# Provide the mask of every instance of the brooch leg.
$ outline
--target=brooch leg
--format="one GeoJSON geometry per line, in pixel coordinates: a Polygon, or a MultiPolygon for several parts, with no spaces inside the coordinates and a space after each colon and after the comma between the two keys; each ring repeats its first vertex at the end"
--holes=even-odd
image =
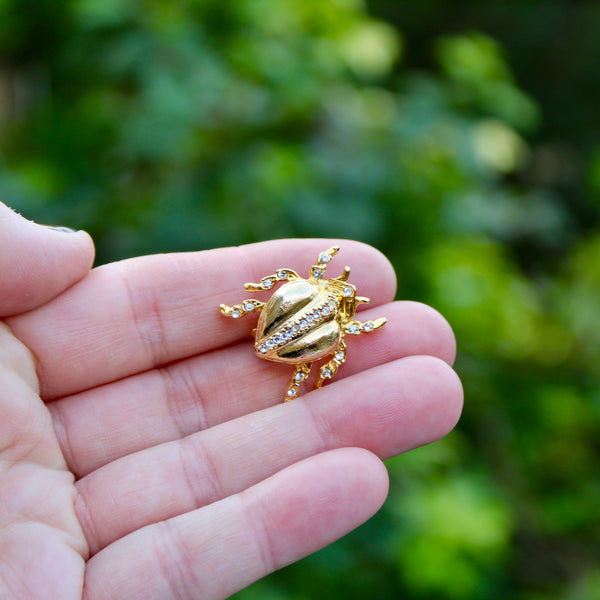
{"type": "Polygon", "coordinates": [[[239,318],[247,314],[263,307],[265,303],[252,299],[248,299],[237,305],[231,306],[231,307],[224,304],[219,305],[220,312],[225,316],[228,316],[234,318],[239,318]]]}
{"type": "Polygon", "coordinates": [[[344,329],[345,334],[357,335],[364,333],[369,333],[378,329],[382,327],[387,321],[387,319],[382,317],[374,320],[370,321],[361,322],[356,320],[353,320],[345,324],[344,329]]]}
{"type": "Polygon", "coordinates": [[[277,270],[274,274],[263,277],[259,283],[252,283],[252,282],[244,284],[244,288],[248,291],[266,291],[271,290],[276,283],[283,281],[292,281],[299,278],[299,276],[294,270],[286,268],[282,268],[277,270]]]}
{"type": "Polygon", "coordinates": [[[308,377],[311,369],[312,363],[302,363],[297,365],[291,378],[287,386],[284,399],[284,402],[290,401],[297,397],[300,384],[308,377]]]}
{"type": "Polygon", "coordinates": [[[343,336],[342,337],[331,359],[320,368],[319,377],[316,383],[316,387],[320,387],[327,381],[333,378],[337,371],[339,366],[341,366],[346,360],[346,347],[343,336]]]}
{"type": "Polygon", "coordinates": [[[323,252],[319,254],[317,259],[317,263],[310,268],[309,276],[309,280],[317,282],[323,280],[328,263],[330,262],[332,258],[339,250],[339,246],[334,246],[323,252]]]}

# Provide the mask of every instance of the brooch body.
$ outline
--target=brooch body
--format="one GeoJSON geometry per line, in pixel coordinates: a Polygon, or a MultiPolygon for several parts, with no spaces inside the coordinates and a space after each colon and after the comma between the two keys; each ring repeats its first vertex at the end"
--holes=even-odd
{"type": "Polygon", "coordinates": [[[219,308],[223,315],[234,318],[239,318],[249,313],[260,313],[255,333],[255,351],[258,357],[267,360],[295,365],[294,371],[285,391],[284,401],[288,401],[297,397],[300,385],[309,375],[313,362],[330,357],[320,368],[315,387],[321,387],[324,382],[332,378],[346,359],[346,336],[372,332],[386,324],[385,317],[362,323],[354,318],[357,305],[370,302],[368,298],[356,295],[356,287],[348,283],[350,267],[346,267],[339,277],[325,280],[325,269],[339,248],[335,246],[318,255],[317,263],[311,267],[308,279],[304,279],[290,268],[279,268],[274,274],[262,278],[259,283],[245,283],[244,288],[249,292],[270,291],[277,283],[284,283],[266,303],[253,299],[244,300],[241,304],[232,306],[221,304],[219,308]]]}

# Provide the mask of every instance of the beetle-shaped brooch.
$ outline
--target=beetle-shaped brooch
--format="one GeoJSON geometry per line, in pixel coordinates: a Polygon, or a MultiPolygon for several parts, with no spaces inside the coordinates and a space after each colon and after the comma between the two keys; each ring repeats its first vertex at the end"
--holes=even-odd
{"type": "Polygon", "coordinates": [[[300,384],[308,377],[313,362],[330,355],[330,359],[320,368],[315,387],[321,387],[324,382],[332,378],[346,359],[345,335],[357,335],[378,329],[386,323],[385,317],[362,323],[354,319],[357,305],[370,302],[368,298],[356,296],[356,287],[348,283],[350,267],[346,267],[339,277],[332,279],[324,279],[325,270],[333,255],[339,251],[338,245],[318,255],[317,263],[311,267],[308,279],[303,279],[294,271],[288,268],[277,269],[275,274],[263,277],[259,283],[247,283],[243,286],[248,292],[269,291],[279,282],[285,282],[266,303],[253,299],[248,299],[232,307],[222,304],[218,307],[223,315],[238,318],[252,312],[260,312],[255,334],[255,351],[258,357],[272,361],[297,365],[286,388],[284,400],[288,401],[297,397],[300,384]]]}

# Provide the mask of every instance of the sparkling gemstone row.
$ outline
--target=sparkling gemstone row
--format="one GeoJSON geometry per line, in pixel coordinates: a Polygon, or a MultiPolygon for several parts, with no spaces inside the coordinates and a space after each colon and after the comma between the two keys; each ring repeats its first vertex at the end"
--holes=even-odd
{"type": "Polygon", "coordinates": [[[309,330],[316,327],[337,310],[338,306],[336,302],[331,300],[304,316],[296,322],[271,336],[263,343],[258,348],[258,352],[265,354],[270,350],[284,345],[296,337],[302,335],[309,330]]]}

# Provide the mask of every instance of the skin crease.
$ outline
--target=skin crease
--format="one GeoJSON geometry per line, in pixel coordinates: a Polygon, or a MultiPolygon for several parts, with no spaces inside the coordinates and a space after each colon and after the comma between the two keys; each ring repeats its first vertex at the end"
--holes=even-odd
{"type": "Polygon", "coordinates": [[[387,474],[381,460],[442,437],[454,426],[463,404],[460,383],[451,367],[456,344],[449,326],[436,311],[413,302],[392,302],[396,283],[391,265],[376,250],[357,242],[333,240],[280,240],[243,247],[132,259],[90,270],[94,249],[88,234],[60,232],[31,223],[0,206],[0,384],[0,597],[10,599],[222,599],[270,572],[325,546],[368,519],[382,504],[387,493],[387,474]],[[236,304],[243,296],[242,282],[256,281],[283,265],[304,274],[320,251],[338,243],[341,261],[352,266],[351,282],[373,301],[357,315],[386,315],[389,324],[371,336],[359,335],[348,344],[348,360],[334,380],[315,392],[306,386],[299,399],[281,405],[281,396],[290,368],[255,358],[247,332],[253,326],[250,316],[236,321],[219,316],[218,303],[236,304]]]}

